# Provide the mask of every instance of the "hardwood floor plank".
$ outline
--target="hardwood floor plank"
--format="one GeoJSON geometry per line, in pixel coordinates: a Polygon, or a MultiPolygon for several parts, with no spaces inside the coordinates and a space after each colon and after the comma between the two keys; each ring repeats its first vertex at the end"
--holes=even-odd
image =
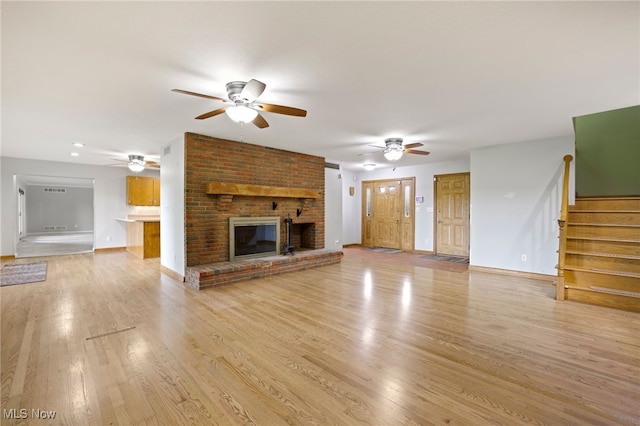
{"type": "MultiPolygon", "coordinates": [[[[58,424],[204,424],[219,425],[242,424],[421,424],[601,424],[640,425],[640,317],[636,313],[554,300],[554,287],[547,281],[443,267],[404,255],[386,255],[349,247],[339,264],[197,291],[161,272],[158,259],[139,259],[123,251],[50,257],[47,281],[0,288],[2,408],[55,410],[58,424]]],[[[2,418],[2,424],[41,424],[42,420],[2,418]]]]}

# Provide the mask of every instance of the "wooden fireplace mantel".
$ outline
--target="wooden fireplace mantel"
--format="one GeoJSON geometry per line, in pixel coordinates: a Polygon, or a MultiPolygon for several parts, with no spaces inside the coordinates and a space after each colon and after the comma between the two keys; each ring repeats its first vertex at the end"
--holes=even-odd
{"type": "Polygon", "coordinates": [[[297,188],[255,185],[214,182],[209,182],[206,187],[206,194],[214,195],[218,194],[229,195],[254,196],[265,197],[281,197],[292,198],[315,199],[321,198],[322,194],[322,190],[309,188],[297,188]]]}

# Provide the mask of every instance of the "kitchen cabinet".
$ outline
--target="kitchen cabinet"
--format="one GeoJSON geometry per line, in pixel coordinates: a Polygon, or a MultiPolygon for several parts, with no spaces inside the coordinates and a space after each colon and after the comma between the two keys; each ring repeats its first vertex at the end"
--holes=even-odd
{"type": "Polygon", "coordinates": [[[160,206],[160,179],[158,178],[145,176],[127,176],[127,205],[144,206],[160,206]]]}
{"type": "Polygon", "coordinates": [[[154,220],[140,219],[138,220],[128,220],[126,226],[126,250],[143,259],[160,257],[160,223],[158,219],[154,220]]]}

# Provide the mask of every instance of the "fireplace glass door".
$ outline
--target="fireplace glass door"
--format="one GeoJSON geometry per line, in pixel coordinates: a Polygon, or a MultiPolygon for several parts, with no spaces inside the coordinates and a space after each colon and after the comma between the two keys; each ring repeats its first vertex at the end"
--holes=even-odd
{"type": "Polygon", "coordinates": [[[243,258],[252,258],[279,254],[280,238],[280,217],[261,217],[257,218],[245,217],[232,217],[230,220],[230,259],[231,261],[243,258]]]}

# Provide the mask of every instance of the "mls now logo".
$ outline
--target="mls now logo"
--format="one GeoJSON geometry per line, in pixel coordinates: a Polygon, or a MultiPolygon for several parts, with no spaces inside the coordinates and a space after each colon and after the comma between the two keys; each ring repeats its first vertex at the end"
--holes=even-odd
{"type": "MultiPolygon", "coordinates": [[[[25,419],[29,418],[29,411],[23,408],[21,409],[14,408],[10,409],[3,409],[3,419],[25,419]]],[[[56,415],[56,411],[51,411],[36,409],[32,409],[30,415],[31,413],[31,418],[38,419],[54,419],[56,415]]]]}

